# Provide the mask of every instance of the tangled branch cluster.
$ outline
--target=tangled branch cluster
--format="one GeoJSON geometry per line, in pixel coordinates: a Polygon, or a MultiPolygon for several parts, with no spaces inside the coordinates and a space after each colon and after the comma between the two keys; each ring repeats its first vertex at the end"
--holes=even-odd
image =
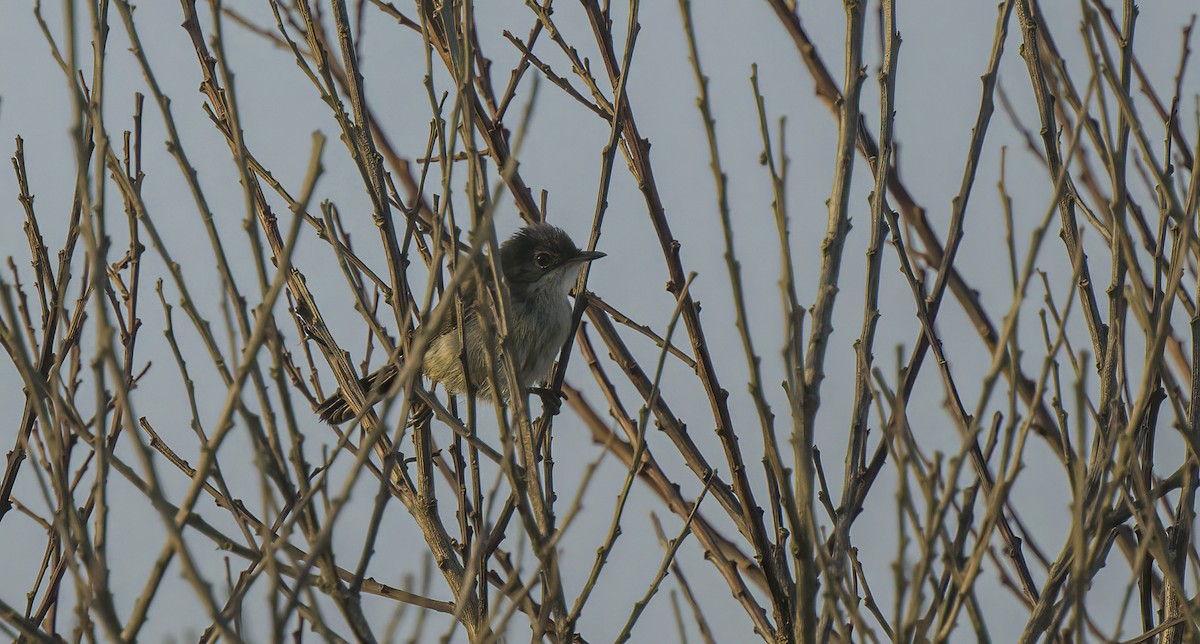
{"type": "MultiPolygon", "coordinates": [[[[37,208],[22,138],[12,158],[17,198],[30,265],[11,259],[0,281],[0,341],[12,364],[3,374],[7,457],[0,482],[0,544],[29,574],[0,579],[0,631],[18,641],[136,641],[157,612],[186,611],[201,641],[277,641],[310,633],[329,641],[461,639],[628,640],[675,623],[679,637],[715,641],[736,621],[769,642],[1011,640],[1180,642],[1200,639],[1194,504],[1200,475],[1200,284],[1197,280],[1200,134],[1187,121],[1190,22],[1177,61],[1142,61],[1135,52],[1136,6],[1081,2],[1082,56],[1068,61],[1036,0],[1001,1],[965,159],[944,169],[959,186],[944,221],[934,222],[902,177],[896,142],[897,80],[904,66],[895,0],[845,0],[843,71],[831,70],[792,1],[766,0],[837,131],[818,272],[799,271],[784,124],[771,122],[756,68],[751,76],[763,165],[771,186],[775,239],[756,241],[779,255],[780,335],[764,342],[734,236],[745,226],[735,214],[699,32],[688,0],[677,2],[701,116],[693,142],[710,164],[725,267],[686,261],[675,232],[696,223],[667,202],[638,112],[645,100],[629,81],[639,64],[641,3],[529,1],[511,10],[532,26],[521,36],[479,21],[472,0],[419,1],[410,9],[381,0],[268,0],[265,23],[220,2],[182,0],[180,14],[210,131],[181,133],[159,78],[164,66],[141,43],[145,25],[128,0],[67,3],[61,29],[32,10],[69,88],[75,173],[51,188],[74,195],[66,219],[37,208]],[[538,197],[518,162],[540,92],[550,92],[605,129],[588,243],[620,261],[623,231],[606,216],[614,180],[632,179],[648,229],[661,252],[672,314],[654,324],[619,294],[590,289],[586,268],[575,289],[578,331],[561,353],[547,384],[567,399],[562,415],[521,395],[489,407],[444,395],[419,378],[428,332],[460,305],[459,286],[481,257],[494,257],[504,208],[531,222],[548,219],[547,191],[538,197]],[[243,122],[226,29],[276,46],[318,94],[364,193],[378,240],[366,241],[321,186],[334,156],[325,135],[314,134],[305,177],[294,184],[277,178],[243,122]],[[1016,213],[1002,162],[999,182],[1009,275],[975,284],[961,256],[976,186],[998,99],[1052,194],[1037,220],[1016,213]],[[422,48],[426,114],[399,117],[429,131],[424,151],[404,153],[387,134],[390,115],[372,100],[359,57],[367,22],[422,48]],[[187,149],[198,136],[226,144],[248,212],[241,236],[224,227],[187,149]],[[661,553],[641,554],[649,586],[609,581],[630,504],[649,505],[661,553]],[[128,132],[113,123],[121,100],[107,85],[111,30],[121,31],[144,82],[128,132]],[[1067,485],[1062,525],[1043,531],[1012,491],[1044,466],[1067,485]],[[883,289],[911,293],[910,315],[888,323],[911,336],[890,376],[874,360],[883,289]],[[166,212],[144,190],[169,168],[143,141],[143,120],[159,118],[187,191],[166,212]],[[198,217],[221,291],[211,303],[205,266],[176,259],[169,231],[186,207],[198,217]],[[842,295],[852,212],[867,223],[862,315],[842,295]],[[912,420],[917,384],[939,388],[953,437],[951,450],[912,420]],[[701,318],[695,276],[725,280],[737,338],[701,318]],[[114,525],[155,520],[163,538],[132,564],[115,555],[114,525]],[[354,423],[331,429],[317,423],[313,409],[337,387],[358,412],[354,423]],[[1003,60],[1022,58],[1033,103],[1015,106],[998,81],[1003,60]],[[383,402],[359,383],[372,363],[404,364],[383,402]],[[564,472],[563,423],[586,429],[596,447],[564,472]],[[883,537],[854,532],[872,501],[889,507],[896,529],[883,537]],[[173,415],[139,414],[151,378],[168,384],[173,415]],[[351,348],[331,311],[352,301],[366,348],[351,348]],[[871,19],[880,25],[877,108],[867,85],[871,19]],[[518,62],[503,77],[484,48],[501,34],[518,62]],[[595,501],[600,470],[619,472],[615,508],[595,501]],[[782,395],[761,367],[766,345],[781,347],[782,395]],[[1023,609],[1023,625],[997,618],[995,596],[1005,592],[1023,609]],[[143,320],[161,320],[166,350],[147,353],[143,320]],[[854,383],[828,383],[829,360],[854,362],[854,383]],[[824,463],[817,444],[836,439],[847,451],[841,468],[824,463]],[[748,375],[749,415],[736,412],[728,390],[748,375]],[[835,325],[862,328],[850,351],[831,342],[835,325]],[[670,617],[643,621],[661,589],[669,589],[670,617]],[[741,363],[718,359],[715,343],[740,345],[741,363]],[[967,344],[989,356],[981,366],[954,357],[967,344]],[[586,520],[605,526],[591,541],[573,541],[586,520]],[[1171,89],[1151,82],[1164,65],[1175,66],[1171,89]],[[708,408],[679,401],[688,386],[702,393],[708,408]],[[44,542],[16,538],[18,526],[39,530],[44,542]],[[835,427],[828,406],[839,405],[849,425],[835,427]],[[403,506],[403,533],[384,510],[403,506]],[[1098,612],[1096,594],[1117,597],[1098,612]]],[[[503,362],[506,285],[495,285],[496,360],[503,362]]]]}

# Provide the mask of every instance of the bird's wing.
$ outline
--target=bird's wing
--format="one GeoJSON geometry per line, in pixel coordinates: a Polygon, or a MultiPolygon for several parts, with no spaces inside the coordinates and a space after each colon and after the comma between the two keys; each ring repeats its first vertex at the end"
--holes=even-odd
{"type": "MultiPolygon", "coordinates": [[[[476,317],[478,310],[478,304],[485,296],[481,288],[490,288],[494,283],[493,274],[490,264],[481,259],[476,265],[479,270],[472,270],[464,276],[458,290],[462,303],[462,318],[467,325],[476,317]]],[[[459,327],[458,312],[458,307],[452,304],[452,309],[450,313],[444,316],[438,330],[440,335],[445,335],[457,331],[459,327]]]]}
{"type": "MultiPolygon", "coordinates": [[[[459,289],[462,299],[462,318],[467,325],[477,314],[477,303],[483,295],[480,291],[480,276],[487,276],[487,281],[484,286],[492,283],[490,265],[486,263],[479,263],[479,270],[473,270],[462,279],[459,289]]],[[[318,406],[317,412],[322,420],[330,424],[342,423],[353,419],[355,415],[340,388],[318,406]]],[[[369,398],[381,395],[390,389],[399,372],[399,366],[395,363],[390,363],[359,380],[360,385],[369,398]]],[[[455,334],[460,326],[457,305],[444,317],[439,327],[439,335],[455,334]]]]}

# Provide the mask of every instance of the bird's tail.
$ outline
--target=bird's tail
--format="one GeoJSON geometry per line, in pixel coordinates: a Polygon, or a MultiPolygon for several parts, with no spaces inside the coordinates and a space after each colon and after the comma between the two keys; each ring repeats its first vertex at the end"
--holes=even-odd
{"type": "MultiPolygon", "coordinates": [[[[394,364],[389,364],[359,380],[359,384],[366,394],[369,402],[379,402],[381,396],[389,390],[399,373],[399,367],[394,364]]],[[[340,388],[318,406],[317,412],[321,420],[329,424],[338,424],[354,419],[356,415],[340,388]]]]}

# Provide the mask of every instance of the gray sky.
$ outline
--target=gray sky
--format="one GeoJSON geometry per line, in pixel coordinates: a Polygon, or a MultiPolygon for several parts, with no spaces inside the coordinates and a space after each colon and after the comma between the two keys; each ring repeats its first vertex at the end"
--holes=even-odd
{"type": "MultiPolygon", "coordinates": [[[[783,415],[778,256],[767,171],[757,163],[763,149],[748,75],[756,63],[772,128],[786,115],[789,214],[802,303],[813,302],[836,144],[836,123],[821,103],[792,43],[765,3],[695,0],[693,10],[710,87],[755,336],[771,404],[783,415]]],[[[693,288],[749,464],[757,466],[761,453],[757,416],[746,390],[747,369],[734,326],[712,179],[676,2],[644,2],[629,94],[642,134],[651,140],[655,174],[686,269],[700,272],[693,288]]],[[[959,184],[997,15],[995,2],[924,1],[900,2],[896,132],[902,177],[943,233],[959,184]]],[[[314,129],[330,136],[315,200],[335,200],[368,262],[383,266],[364,191],[327,108],[287,53],[227,21],[225,37],[249,149],[294,193],[302,182],[314,129]]],[[[22,136],[43,234],[52,253],[62,245],[75,175],[66,80],[51,58],[28,2],[0,4],[0,146],[22,136]]],[[[148,55],[166,94],[246,293],[258,293],[243,225],[246,207],[229,151],[201,109],[200,73],[176,3],[146,0],[135,13],[148,55]]],[[[957,265],[999,322],[1011,299],[997,182],[1001,147],[1006,146],[1020,248],[1048,206],[1051,183],[999,107],[987,137],[957,265]]],[[[579,239],[587,234],[594,209],[607,124],[543,81],[528,138],[520,156],[522,175],[535,191],[549,191],[549,218],[579,239]]],[[[639,321],[662,330],[674,305],[642,197],[618,158],[600,249],[609,254],[591,273],[590,288],[639,321]]],[[[840,490],[864,287],[870,171],[858,160],[851,209],[854,226],[846,250],[817,437],[836,497],[840,490]]],[[[410,158],[424,156],[430,116],[420,38],[368,7],[363,62],[370,102],[397,151],[410,158]]],[[[165,149],[162,118],[148,100],[145,121],[146,204],[207,316],[226,339],[212,254],[181,173],[165,149]]],[[[579,628],[594,643],[613,638],[663,556],[651,530],[647,512],[658,512],[672,534],[681,526],[650,494],[636,486],[618,543],[579,628]]],[[[163,319],[152,281],[167,274],[156,253],[146,253],[139,360],[154,362],[133,403],[189,461],[197,454],[180,397],[179,375],[162,336],[163,319]]],[[[165,536],[146,500],[118,479],[113,489],[112,562],[118,609],[126,615],[165,536]]],[[[1041,442],[1032,445],[1012,498],[1037,543],[1053,557],[1066,537],[1069,495],[1061,467],[1041,442]]],[[[895,544],[894,471],[887,468],[851,534],[882,605],[890,615],[895,544]]],[[[610,457],[601,468],[582,515],[562,545],[568,598],[579,589],[609,522],[625,470],[610,457]]],[[[331,252],[307,230],[296,259],[333,330],[358,362],[366,331],[346,296],[331,252]]],[[[1196,6],[1186,0],[1159,0],[1142,5],[1135,50],[1159,91],[1168,95],[1180,51],[1180,30],[1196,6]]],[[[0,527],[0,599],[21,607],[38,567],[44,535],[28,518],[12,514],[0,527]]],[[[678,556],[721,642],[750,641],[751,625],[697,545],[689,542],[678,556]]],[[[876,363],[889,377],[896,372],[894,345],[912,346],[919,327],[891,246],[885,252],[876,363]]],[[[130,127],[134,92],[146,88],[114,9],[108,51],[106,120],[112,134],[130,127]]],[[[371,576],[395,585],[422,566],[425,546],[399,503],[389,507],[371,576]]],[[[504,28],[524,39],[534,19],[519,1],[478,2],[480,37],[501,88],[518,53],[500,35],[504,28]]],[[[990,359],[957,303],[944,308],[938,321],[968,409],[978,400],[978,377],[990,359]]],[[[173,567],[142,639],[193,638],[206,625],[185,582],[173,567]]],[[[713,462],[722,460],[701,386],[684,366],[671,362],[663,393],[713,462]]],[[[914,430],[927,450],[957,451],[958,433],[942,409],[943,387],[928,364],[909,410],[914,430]]],[[[554,422],[560,504],[569,502],[584,466],[601,454],[569,411],[554,422]]],[[[833,1],[803,4],[801,16],[829,68],[841,79],[844,12],[833,1]]],[[[1028,616],[987,565],[978,587],[997,642],[1016,637],[1028,616]]],[[[1024,123],[1036,132],[1037,120],[1014,16],[1000,76],[1024,123]]],[[[5,235],[0,235],[0,256],[13,256],[28,284],[28,254],[12,172],[0,172],[5,235]]],[[[174,314],[210,424],[225,393],[181,312],[174,314]]],[[[1078,81],[1089,76],[1080,52],[1079,7],[1048,1],[1043,8],[1078,81]]],[[[375,486],[365,477],[334,541],[337,555],[356,561],[375,486]]],[[[870,68],[862,105],[871,131],[878,131],[878,31],[872,8],[866,47],[870,68]]],[[[15,368],[0,364],[0,427],[17,427],[24,398],[15,368]]],[[[635,642],[676,633],[667,595],[671,579],[635,630],[635,642]]],[[[663,436],[651,431],[650,448],[691,497],[701,488],[663,436]]],[[[1061,279],[1051,284],[1060,303],[1071,287],[1063,244],[1051,237],[1039,265],[1061,279]]],[[[591,36],[577,4],[560,2],[554,17],[570,42],[589,43],[591,36]]],[[[223,579],[221,553],[199,537],[191,541],[213,582],[223,579]]],[[[254,510],[262,510],[257,478],[249,469],[229,482],[254,510]]],[[[1185,79],[1184,130],[1195,140],[1192,97],[1200,83],[1195,63],[1185,79]]],[[[248,441],[236,432],[222,449],[222,459],[252,467],[248,441]]],[[[1089,601],[1098,619],[1116,609],[1121,593],[1097,588],[1089,601]]],[[[245,0],[227,4],[267,27],[274,24],[265,3],[245,0]]],[[[304,419],[311,455],[334,436],[313,417],[304,419]]],[[[1036,345],[1040,288],[1034,288],[1021,332],[1036,345]]],[[[110,190],[114,249],[127,240],[116,190],[110,190]]],[[[601,405],[585,368],[573,361],[568,379],[601,405]]],[[[520,225],[511,201],[504,197],[497,218],[502,233],[520,225]]],[[[366,597],[367,613],[381,625],[394,604],[366,597]]],[[[643,337],[624,335],[646,365],[657,353],[643,337]]],[[[544,40],[535,50],[564,75],[570,68],[544,40]]],[[[170,496],[182,494],[188,481],[160,466],[170,496]]],[[[1129,573],[1118,564],[1098,577],[1122,589],[1129,573]]],[[[57,2],[43,7],[54,36],[62,38],[57,2]]],[[[37,491],[23,471],[17,497],[36,501],[37,491]]],[[[446,586],[435,573],[429,596],[448,598],[446,586]]],[[[1108,254],[1095,251],[1095,270],[1107,277],[1108,254]]],[[[735,532],[714,505],[708,514],[721,528],[735,532]]],[[[345,458],[337,464],[334,490],[347,475],[345,458]]],[[[13,429],[0,433],[0,447],[11,449],[13,429]]],[[[168,279],[166,299],[175,305],[179,295],[168,279]]],[[[1036,374],[1040,353],[1024,363],[1036,374]]],[[[997,394],[987,413],[1007,404],[997,394]]],[[[624,23],[624,9],[614,9],[614,23],[624,23]]],[[[264,601],[261,583],[249,603],[264,601]]],[[[1089,229],[1084,242],[1103,246],[1089,229]]],[[[220,515],[202,500],[199,512],[220,515]]],[[[438,73],[439,92],[451,87],[438,73]]]]}

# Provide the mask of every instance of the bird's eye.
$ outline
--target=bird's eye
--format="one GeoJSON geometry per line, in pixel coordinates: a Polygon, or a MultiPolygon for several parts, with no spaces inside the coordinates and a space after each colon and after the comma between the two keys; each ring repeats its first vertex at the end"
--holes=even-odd
{"type": "Polygon", "coordinates": [[[539,252],[535,254],[534,259],[538,267],[545,269],[549,267],[552,263],[552,257],[550,253],[546,252],[539,252]]]}

